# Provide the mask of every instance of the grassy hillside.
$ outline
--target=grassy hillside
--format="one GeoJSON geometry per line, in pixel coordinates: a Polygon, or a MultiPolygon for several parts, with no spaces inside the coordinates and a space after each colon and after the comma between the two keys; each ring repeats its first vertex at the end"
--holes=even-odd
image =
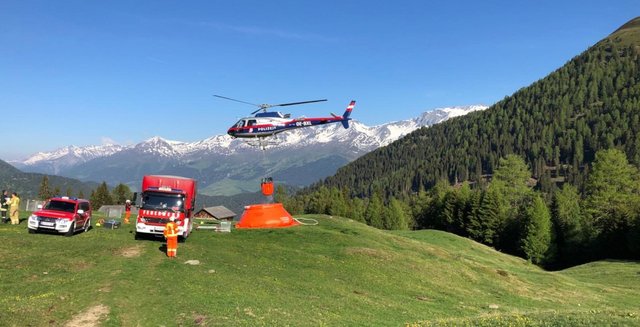
{"type": "Polygon", "coordinates": [[[608,37],[615,42],[620,42],[628,46],[633,46],[640,49],[640,16],[626,23],[608,37]]]}
{"type": "Polygon", "coordinates": [[[54,235],[27,235],[25,222],[18,226],[0,225],[2,239],[0,271],[0,326],[58,326],[71,321],[87,327],[96,322],[104,326],[187,326],[378,325],[515,325],[551,323],[566,324],[615,324],[640,325],[637,303],[640,285],[637,281],[640,264],[628,262],[599,262],[561,272],[546,272],[520,259],[499,253],[485,246],[447,233],[435,231],[395,232],[380,231],[346,219],[316,216],[320,225],[273,230],[233,230],[229,235],[200,230],[179,247],[177,260],[168,260],[161,251],[162,243],[154,240],[134,241],[130,226],[115,231],[98,228],[70,238],[54,235]],[[186,265],[185,260],[200,260],[200,265],[186,265]]]}

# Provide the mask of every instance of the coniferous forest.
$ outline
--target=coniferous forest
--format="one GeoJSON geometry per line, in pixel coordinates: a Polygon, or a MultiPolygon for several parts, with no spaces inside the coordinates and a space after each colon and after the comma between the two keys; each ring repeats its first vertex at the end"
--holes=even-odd
{"type": "Polygon", "coordinates": [[[322,213],[347,216],[376,227],[389,229],[436,228],[462,235],[549,267],[562,267],[602,258],[640,258],[640,191],[638,171],[640,164],[640,18],[636,18],[546,77],[502,100],[483,112],[476,112],[427,128],[422,128],[387,146],[374,151],[339,169],[336,174],[290,197],[281,190],[278,196],[292,213],[322,213]]]}

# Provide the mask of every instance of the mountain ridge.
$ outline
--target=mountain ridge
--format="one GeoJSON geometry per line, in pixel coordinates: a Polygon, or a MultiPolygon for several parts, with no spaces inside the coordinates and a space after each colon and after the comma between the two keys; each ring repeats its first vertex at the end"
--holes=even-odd
{"type": "Polygon", "coordinates": [[[299,129],[277,135],[278,144],[263,151],[247,144],[244,140],[234,139],[227,135],[215,135],[205,139],[192,142],[185,142],[165,139],[160,136],[154,136],[136,144],[125,146],[109,144],[100,146],[79,147],[71,145],[49,152],[39,152],[23,161],[12,162],[17,168],[26,171],[60,175],[87,181],[106,181],[111,184],[124,183],[136,189],[142,175],[153,173],[187,175],[202,181],[201,190],[209,195],[231,195],[239,193],[256,191],[259,185],[259,179],[266,175],[276,177],[283,183],[297,187],[308,185],[334,172],[341,166],[372,150],[388,144],[421,127],[434,125],[451,118],[486,109],[483,105],[439,108],[426,112],[415,118],[387,123],[370,127],[354,120],[348,130],[337,124],[319,127],[299,129]]]}
{"type": "Polygon", "coordinates": [[[640,114],[639,110],[640,97],[640,18],[636,18],[592,46],[543,78],[519,90],[482,112],[473,113],[429,128],[415,131],[390,146],[379,148],[350,163],[318,185],[348,189],[355,197],[369,197],[375,190],[384,189],[386,196],[405,197],[435,185],[439,179],[454,183],[462,181],[481,181],[484,175],[492,173],[501,158],[509,154],[517,154],[525,159],[543,192],[551,192],[556,182],[569,182],[580,189],[588,173],[588,167],[598,150],[612,148],[623,149],[632,164],[640,165],[640,114]]]}

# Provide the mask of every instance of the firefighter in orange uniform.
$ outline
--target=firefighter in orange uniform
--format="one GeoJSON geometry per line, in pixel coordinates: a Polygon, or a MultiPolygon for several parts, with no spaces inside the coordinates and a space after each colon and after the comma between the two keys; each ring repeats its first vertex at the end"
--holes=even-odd
{"type": "Polygon", "coordinates": [[[178,234],[178,226],[175,222],[175,217],[170,217],[170,222],[167,223],[164,230],[164,235],[167,241],[167,256],[171,258],[176,257],[178,244],[177,240],[178,234]]]}
{"type": "Polygon", "coordinates": [[[124,222],[125,224],[129,224],[130,223],[131,209],[131,202],[130,200],[126,200],[125,207],[125,213],[124,222]]]}

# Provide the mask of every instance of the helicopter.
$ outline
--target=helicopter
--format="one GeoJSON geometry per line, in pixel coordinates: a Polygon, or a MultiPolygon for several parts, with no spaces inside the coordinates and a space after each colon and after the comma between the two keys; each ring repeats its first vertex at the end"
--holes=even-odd
{"type": "Polygon", "coordinates": [[[228,129],[227,134],[235,138],[254,138],[263,139],[287,131],[300,128],[340,122],[346,130],[349,126],[350,115],[355,105],[355,100],[351,101],[342,116],[331,113],[331,117],[305,118],[307,117],[291,118],[291,114],[285,114],[275,111],[267,111],[267,108],[297,105],[327,101],[326,99],[286,103],[272,105],[270,104],[256,104],[218,95],[214,95],[215,97],[238,102],[258,107],[258,109],[252,112],[250,117],[245,117],[241,119],[228,129]]]}

